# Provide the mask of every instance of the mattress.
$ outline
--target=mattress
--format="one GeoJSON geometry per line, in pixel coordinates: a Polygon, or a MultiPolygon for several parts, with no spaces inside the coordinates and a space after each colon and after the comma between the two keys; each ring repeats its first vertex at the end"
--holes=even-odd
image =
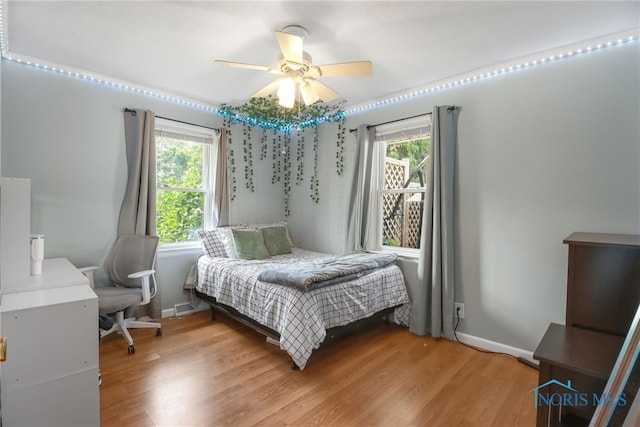
{"type": "Polygon", "coordinates": [[[394,322],[408,326],[409,310],[409,299],[403,275],[398,266],[393,264],[374,270],[356,279],[323,287],[305,292],[293,287],[263,282],[257,279],[263,270],[300,263],[312,262],[331,256],[325,254],[292,247],[292,253],[272,257],[264,260],[243,260],[202,256],[198,261],[198,282],[196,288],[199,292],[215,298],[217,302],[227,305],[248,317],[280,334],[280,348],[288,353],[299,368],[303,370],[312,352],[325,340],[327,329],[345,325],[369,317],[382,310],[394,307],[394,322]]]}

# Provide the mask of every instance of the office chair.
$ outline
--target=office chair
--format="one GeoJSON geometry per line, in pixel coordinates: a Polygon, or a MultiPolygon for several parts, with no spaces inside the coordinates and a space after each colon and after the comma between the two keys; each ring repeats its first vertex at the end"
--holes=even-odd
{"type": "Polygon", "coordinates": [[[156,295],[157,289],[154,273],[156,255],[159,238],[155,236],[137,235],[122,235],[117,240],[113,247],[107,260],[107,269],[112,286],[95,287],[93,277],[93,271],[98,267],[88,267],[79,269],[89,278],[91,285],[98,297],[99,315],[115,314],[115,322],[109,330],[100,330],[100,339],[115,332],[122,334],[128,343],[128,354],[135,354],[135,347],[128,328],[156,328],[156,336],[162,335],[162,328],[160,323],[141,321],[137,321],[135,317],[125,318],[125,311],[132,309],[139,305],[146,305],[156,295]]]}

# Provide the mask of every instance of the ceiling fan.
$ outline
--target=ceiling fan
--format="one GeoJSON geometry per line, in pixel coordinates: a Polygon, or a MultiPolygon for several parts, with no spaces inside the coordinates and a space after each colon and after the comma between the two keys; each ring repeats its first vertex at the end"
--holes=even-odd
{"type": "Polygon", "coordinates": [[[318,65],[313,65],[311,56],[303,48],[303,41],[308,36],[308,32],[304,27],[297,25],[290,25],[275,33],[281,52],[275,65],[267,66],[248,64],[222,60],[214,61],[226,66],[264,71],[282,76],[252,94],[252,97],[265,97],[276,91],[279,100],[279,104],[286,108],[293,108],[297,95],[301,96],[306,106],[320,100],[326,103],[336,99],[341,95],[316,79],[319,77],[346,76],[368,76],[372,74],[372,63],[368,61],[363,61],[318,65]]]}

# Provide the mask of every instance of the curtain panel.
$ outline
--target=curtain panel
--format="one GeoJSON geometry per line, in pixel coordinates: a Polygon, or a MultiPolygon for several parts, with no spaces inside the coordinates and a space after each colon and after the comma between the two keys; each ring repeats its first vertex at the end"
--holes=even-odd
{"type": "Polygon", "coordinates": [[[349,203],[349,216],[347,234],[347,250],[355,251],[362,250],[371,245],[368,239],[368,231],[371,218],[369,214],[372,210],[377,210],[375,197],[371,198],[371,192],[376,190],[374,186],[373,189],[371,184],[372,176],[372,165],[374,155],[375,129],[367,125],[361,125],[357,128],[356,137],[356,153],[357,163],[352,182],[351,189],[351,197],[349,203]]]}
{"type": "MultiPolygon", "coordinates": [[[[157,235],[156,222],[156,155],[155,132],[155,115],[152,111],[136,109],[126,109],[124,114],[125,124],[125,139],[128,179],[119,217],[118,228],[118,236],[126,234],[149,235],[153,236],[157,235]]],[[[160,291],[154,278],[153,285],[158,289],[156,294],[149,304],[137,307],[137,317],[161,318],[161,308],[160,291]]]]}
{"type": "Polygon", "coordinates": [[[414,295],[413,305],[410,320],[410,330],[419,335],[443,336],[449,340],[454,340],[454,304],[455,272],[454,223],[455,208],[454,182],[456,159],[457,133],[457,125],[460,108],[453,106],[435,106],[432,115],[432,134],[428,166],[427,195],[425,200],[418,268],[418,277],[422,285],[414,295]]]}
{"type": "MultiPolygon", "coordinates": [[[[229,225],[230,209],[230,202],[228,182],[228,170],[227,161],[228,157],[227,142],[227,129],[223,128],[219,131],[215,131],[213,138],[214,140],[211,158],[215,165],[213,188],[212,207],[211,206],[212,217],[210,223],[212,228],[229,225]]],[[[188,290],[196,289],[198,275],[197,270],[197,263],[193,263],[186,277],[183,285],[183,289],[188,290]]]]}
{"type": "Polygon", "coordinates": [[[362,125],[357,128],[357,162],[352,182],[347,235],[347,250],[364,250],[379,249],[379,236],[378,225],[380,212],[377,193],[381,172],[376,166],[380,164],[379,156],[385,156],[385,140],[396,137],[408,137],[431,130],[431,140],[428,164],[427,188],[422,221],[421,241],[417,267],[418,283],[410,284],[411,305],[410,330],[417,335],[429,335],[453,339],[454,313],[454,254],[454,183],[458,117],[460,108],[455,106],[435,106],[431,118],[422,116],[389,125],[380,126],[380,134],[374,126],[362,125]]]}
{"type": "Polygon", "coordinates": [[[156,158],[155,135],[155,116],[153,112],[142,110],[127,110],[125,112],[125,141],[128,177],[126,189],[120,212],[118,227],[118,235],[129,234],[156,235],[156,158]]]}
{"type": "Polygon", "coordinates": [[[218,132],[216,132],[217,142],[214,138],[214,159],[216,160],[214,190],[213,200],[214,204],[212,211],[214,216],[213,221],[213,227],[229,225],[230,218],[230,201],[228,183],[228,171],[227,160],[228,156],[227,143],[227,129],[223,128],[218,132]]]}

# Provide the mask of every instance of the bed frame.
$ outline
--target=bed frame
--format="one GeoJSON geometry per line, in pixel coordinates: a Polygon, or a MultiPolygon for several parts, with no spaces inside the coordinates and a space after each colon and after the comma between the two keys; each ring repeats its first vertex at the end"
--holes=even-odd
{"type": "MultiPolygon", "coordinates": [[[[217,302],[215,298],[195,290],[196,296],[208,303],[211,309],[212,316],[210,320],[216,320],[216,310],[247,326],[272,340],[279,342],[280,338],[280,334],[272,329],[265,326],[227,305],[217,302]]],[[[327,335],[323,344],[348,334],[355,330],[373,322],[378,319],[384,318],[386,324],[389,322],[389,315],[391,315],[396,307],[390,307],[378,312],[367,318],[356,321],[348,325],[331,328],[327,329],[327,335]]],[[[300,370],[295,361],[290,368],[293,370],[300,370]]]]}

